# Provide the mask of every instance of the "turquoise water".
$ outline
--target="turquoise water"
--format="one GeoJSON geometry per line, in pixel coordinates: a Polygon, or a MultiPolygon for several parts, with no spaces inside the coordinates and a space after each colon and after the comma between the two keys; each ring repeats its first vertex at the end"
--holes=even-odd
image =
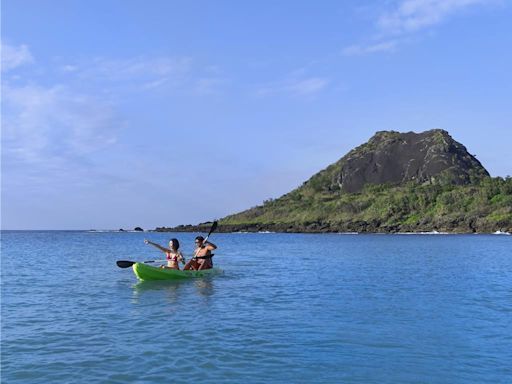
{"type": "Polygon", "coordinates": [[[219,247],[215,257],[216,265],[224,269],[225,274],[210,279],[176,282],[138,283],[131,270],[116,268],[117,259],[142,260],[158,258],[159,252],[143,244],[144,236],[162,244],[175,235],[180,239],[184,251],[190,255],[194,234],[52,232],[3,232],[2,236],[1,285],[2,290],[1,383],[194,383],[512,383],[512,236],[474,235],[368,235],[214,234],[211,238],[219,247]]]}

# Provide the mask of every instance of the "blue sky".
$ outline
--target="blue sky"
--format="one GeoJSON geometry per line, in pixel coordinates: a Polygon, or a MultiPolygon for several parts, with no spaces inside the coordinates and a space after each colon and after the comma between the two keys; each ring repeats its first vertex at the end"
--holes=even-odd
{"type": "Polygon", "coordinates": [[[222,217],[286,193],[381,130],[418,131],[442,127],[474,153],[493,176],[512,175],[512,70],[512,4],[504,0],[290,1],[143,1],[3,0],[2,9],[2,229],[96,229],[168,226],[222,217]]]}

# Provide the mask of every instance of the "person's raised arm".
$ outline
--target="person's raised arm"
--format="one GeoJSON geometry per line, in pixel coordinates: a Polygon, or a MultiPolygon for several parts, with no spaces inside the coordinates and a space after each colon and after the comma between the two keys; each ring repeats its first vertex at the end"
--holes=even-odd
{"type": "Polygon", "coordinates": [[[145,238],[144,243],[147,244],[151,245],[153,246],[165,253],[168,252],[170,252],[170,250],[161,246],[160,245],[150,241],[146,239],[145,238]]]}
{"type": "Polygon", "coordinates": [[[205,241],[205,247],[209,250],[211,251],[216,249],[217,247],[216,245],[212,243],[207,241],[206,243],[205,241]]]}

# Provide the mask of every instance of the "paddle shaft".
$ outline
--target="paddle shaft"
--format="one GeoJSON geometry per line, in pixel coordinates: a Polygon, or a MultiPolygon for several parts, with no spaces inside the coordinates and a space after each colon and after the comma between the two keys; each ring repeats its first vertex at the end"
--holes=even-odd
{"type": "Polygon", "coordinates": [[[210,230],[204,241],[204,242],[208,242],[207,241],[212,232],[217,228],[217,223],[218,225],[217,221],[214,221],[211,228],[210,229],[210,230]]]}
{"type": "MultiPolygon", "coordinates": [[[[133,264],[138,263],[135,261],[123,260],[120,260],[116,261],[116,263],[119,268],[128,268],[132,266],[133,264]]],[[[168,260],[148,260],[146,261],[141,262],[144,263],[149,263],[164,262],[168,260]]]]}

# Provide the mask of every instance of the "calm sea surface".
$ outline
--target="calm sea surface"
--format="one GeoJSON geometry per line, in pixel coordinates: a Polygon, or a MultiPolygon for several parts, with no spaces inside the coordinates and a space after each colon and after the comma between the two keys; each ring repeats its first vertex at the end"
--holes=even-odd
{"type": "Polygon", "coordinates": [[[138,283],[131,270],[116,268],[115,260],[144,260],[158,258],[160,252],[143,244],[144,237],[164,244],[172,237],[178,237],[186,254],[192,251],[194,234],[53,232],[17,232],[3,231],[1,242],[1,383],[375,383],[512,383],[512,236],[483,235],[378,235],[214,234],[210,239],[219,246],[214,261],[225,271],[224,275],[202,280],[175,282],[138,283]]]}

